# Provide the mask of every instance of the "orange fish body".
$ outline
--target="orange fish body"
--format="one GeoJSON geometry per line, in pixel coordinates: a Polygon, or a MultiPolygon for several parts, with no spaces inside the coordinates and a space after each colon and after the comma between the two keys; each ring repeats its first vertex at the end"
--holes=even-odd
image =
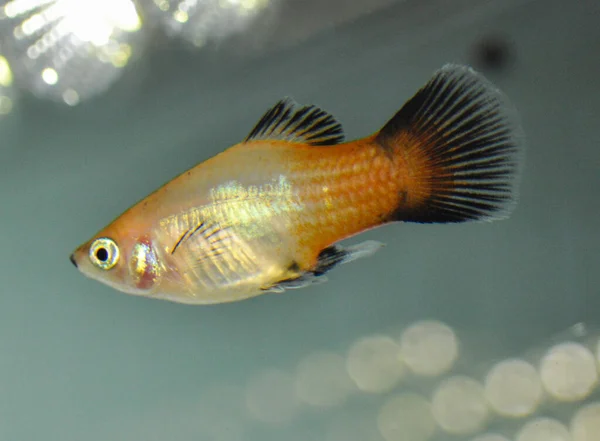
{"type": "Polygon", "coordinates": [[[375,253],[382,244],[370,241],[345,249],[336,242],[392,221],[457,222],[497,218],[507,214],[514,204],[520,152],[514,121],[500,93],[471,69],[447,65],[430,80],[377,134],[344,144],[341,127],[330,115],[313,106],[300,107],[285,99],[268,111],[244,141],[186,171],[126,211],[71,254],[71,260],[84,274],[124,292],[190,304],[232,302],[268,292],[277,292],[324,281],[324,274],[336,265],[375,253]]]}

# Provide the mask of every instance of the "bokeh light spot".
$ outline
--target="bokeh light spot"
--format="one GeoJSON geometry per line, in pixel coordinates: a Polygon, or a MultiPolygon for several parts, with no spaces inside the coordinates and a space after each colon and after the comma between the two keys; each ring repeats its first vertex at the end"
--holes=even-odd
{"type": "Polygon", "coordinates": [[[347,356],[346,366],[350,376],[361,390],[366,392],[377,393],[385,392],[391,390],[398,382],[405,373],[405,367],[401,357],[400,347],[389,337],[382,335],[376,335],[361,338],[352,345],[347,356]]]}
{"type": "Polygon", "coordinates": [[[39,97],[44,97],[69,104],[64,95],[68,89],[76,91],[81,101],[105,91],[120,75],[121,68],[129,62],[133,49],[138,52],[146,39],[141,31],[142,22],[135,3],[130,0],[14,0],[4,6],[4,16],[0,15],[0,33],[4,55],[10,62],[16,83],[39,97]]]}
{"type": "Polygon", "coordinates": [[[487,419],[489,411],[487,402],[485,398],[483,385],[468,377],[462,376],[454,376],[443,381],[434,392],[432,402],[433,415],[438,423],[446,432],[459,435],[464,435],[471,434],[482,428],[487,419]]]}
{"type": "Polygon", "coordinates": [[[0,86],[7,87],[11,86],[13,81],[12,72],[9,64],[5,57],[0,56],[0,86]]]}
{"type": "Polygon", "coordinates": [[[6,96],[0,96],[0,114],[2,115],[6,115],[10,113],[11,112],[13,107],[13,103],[12,99],[6,96]]]}
{"type": "Polygon", "coordinates": [[[173,16],[176,21],[180,23],[185,23],[189,20],[189,16],[188,13],[181,10],[178,10],[174,12],[173,16]]]}
{"type": "Polygon", "coordinates": [[[600,440],[600,402],[594,402],[586,405],[577,411],[571,422],[571,433],[574,441],[596,441],[600,440]]]}
{"type": "Polygon", "coordinates": [[[526,416],[534,412],[542,397],[543,390],[537,370],[531,364],[519,359],[511,359],[496,364],[490,371],[486,377],[485,382],[485,391],[487,399],[494,410],[500,414],[512,417],[521,417],[526,416]]]}
{"type": "Polygon", "coordinates": [[[470,441],[509,441],[509,439],[501,435],[494,433],[487,433],[477,436],[470,441]]]}
{"type": "Polygon", "coordinates": [[[44,82],[49,85],[55,85],[58,81],[58,74],[55,69],[51,68],[45,68],[44,70],[43,68],[41,75],[44,82]]]}
{"type": "Polygon", "coordinates": [[[571,441],[571,436],[566,426],[557,420],[549,418],[541,417],[528,422],[522,428],[517,434],[515,441],[571,441]]]}
{"type": "Polygon", "coordinates": [[[77,92],[75,90],[71,89],[67,89],[63,94],[63,98],[66,104],[70,106],[74,106],[78,104],[79,102],[79,96],[77,92]]]}
{"type": "Polygon", "coordinates": [[[161,25],[168,35],[182,39],[198,47],[204,46],[208,41],[219,41],[231,36],[245,31],[268,5],[275,0],[217,0],[205,0],[201,2],[196,0],[142,0],[149,5],[148,12],[150,17],[161,25]]]}
{"type": "Polygon", "coordinates": [[[295,389],[297,394],[301,401],[314,406],[327,407],[341,404],[355,387],[350,378],[345,368],[345,363],[344,358],[334,353],[326,352],[318,352],[310,355],[301,361],[297,369],[295,384],[295,389]]]}
{"type": "Polygon", "coordinates": [[[540,366],[540,373],[543,385],[547,392],[557,399],[564,401],[574,401],[581,400],[590,394],[598,381],[598,367],[593,353],[583,345],[572,342],[567,342],[551,347],[542,360],[540,366]]]}
{"type": "Polygon", "coordinates": [[[423,321],[415,324],[406,329],[401,336],[400,343],[403,358],[407,366],[416,374],[427,376],[434,376],[439,375],[449,370],[454,363],[458,355],[458,341],[455,334],[449,326],[437,321],[423,321]]]}
{"type": "Polygon", "coordinates": [[[386,441],[425,441],[430,439],[436,431],[436,424],[433,417],[430,403],[424,398],[415,394],[401,394],[389,398],[381,408],[378,417],[378,426],[381,433],[386,441]]]}

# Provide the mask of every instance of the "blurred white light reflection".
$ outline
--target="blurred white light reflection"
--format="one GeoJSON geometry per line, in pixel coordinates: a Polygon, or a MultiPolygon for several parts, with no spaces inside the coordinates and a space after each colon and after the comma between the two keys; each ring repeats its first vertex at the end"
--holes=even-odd
{"type": "Polygon", "coordinates": [[[487,419],[489,411],[488,407],[484,394],[483,386],[471,378],[463,376],[455,376],[444,380],[433,394],[432,403],[433,414],[436,420],[443,430],[449,433],[460,435],[472,434],[483,427],[487,419]]]}
{"type": "Polygon", "coordinates": [[[400,345],[403,358],[407,366],[416,374],[427,376],[434,376],[439,375],[449,370],[455,362],[458,355],[458,341],[452,329],[443,323],[436,321],[423,321],[414,324],[404,331],[400,339],[400,345]]]}
{"type": "Polygon", "coordinates": [[[596,441],[600,439],[600,402],[594,402],[582,407],[574,416],[571,422],[571,432],[573,441],[596,441]]]}
{"type": "Polygon", "coordinates": [[[378,426],[381,433],[386,441],[427,441],[432,437],[436,430],[436,424],[433,417],[430,403],[421,396],[414,394],[403,394],[390,397],[382,407],[378,416],[378,426]]]}
{"type": "Polygon", "coordinates": [[[212,40],[218,41],[237,33],[244,31],[258,15],[262,11],[274,0],[142,0],[142,4],[148,9],[150,15],[161,24],[169,36],[177,36],[199,47],[212,40]]]}
{"type": "Polygon", "coordinates": [[[551,347],[542,360],[540,366],[540,374],[544,388],[554,397],[562,401],[574,401],[581,400],[590,394],[598,382],[598,369],[594,354],[584,346],[578,343],[567,342],[551,347]]]}
{"type": "Polygon", "coordinates": [[[385,392],[391,390],[398,382],[405,373],[406,369],[403,363],[400,351],[400,347],[389,337],[382,335],[376,335],[362,338],[355,342],[351,347],[347,356],[346,366],[349,374],[359,388],[364,392],[379,393],[385,392]]]}
{"type": "Polygon", "coordinates": [[[554,419],[541,417],[530,421],[519,431],[516,437],[516,441],[571,441],[571,436],[566,426],[560,422],[554,419]]]}
{"type": "Polygon", "coordinates": [[[2,56],[0,56],[0,116],[10,113],[13,107],[13,102],[15,98],[15,93],[13,85],[13,75],[8,61],[2,56]]]}
{"type": "Polygon", "coordinates": [[[35,95],[65,102],[70,105],[103,92],[120,76],[122,68],[127,64],[134,50],[138,50],[142,42],[141,29],[142,23],[134,2],[130,0],[12,0],[3,2],[0,11],[0,32],[6,57],[10,60],[18,85],[32,91],[35,95]]]}
{"type": "Polygon", "coordinates": [[[501,435],[493,433],[485,433],[487,434],[480,435],[472,439],[471,441],[509,441],[507,438],[501,435]]]}
{"type": "Polygon", "coordinates": [[[295,385],[296,392],[299,398],[304,402],[313,406],[328,407],[341,404],[355,388],[345,368],[345,362],[343,358],[335,353],[325,352],[317,352],[310,355],[301,361],[297,369],[295,385]]]}
{"type": "Polygon", "coordinates": [[[522,360],[516,359],[509,359],[501,362],[495,365],[490,371],[486,377],[485,382],[485,391],[488,401],[494,410],[500,414],[512,417],[523,417],[529,415],[534,412],[542,397],[543,390],[539,376],[536,369],[530,364],[522,360]]]}

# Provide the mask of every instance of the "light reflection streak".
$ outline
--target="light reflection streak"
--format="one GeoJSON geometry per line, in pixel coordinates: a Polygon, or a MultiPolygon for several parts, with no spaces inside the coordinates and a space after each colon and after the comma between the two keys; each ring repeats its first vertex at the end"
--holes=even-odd
{"type": "Polygon", "coordinates": [[[16,94],[13,85],[13,75],[9,64],[5,57],[0,55],[0,117],[9,114],[13,108],[13,103],[16,94]]]}
{"type": "Polygon", "coordinates": [[[141,49],[144,36],[139,32],[142,28],[142,21],[133,0],[13,0],[4,3],[0,10],[0,35],[6,57],[11,62],[18,84],[39,96],[53,99],[72,105],[103,92],[120,77],[122,69],[129,61],[133,54],[141,49]]]}
{"type": "Polygon", "coordinates": [[[272,0],[142,0],[148,8],[150,14],[164,29],[169,36],[180,38],[198,47],[202,46],[209,41],[218,41],[247,30],[256,18],[275,2],[272,0]]]}

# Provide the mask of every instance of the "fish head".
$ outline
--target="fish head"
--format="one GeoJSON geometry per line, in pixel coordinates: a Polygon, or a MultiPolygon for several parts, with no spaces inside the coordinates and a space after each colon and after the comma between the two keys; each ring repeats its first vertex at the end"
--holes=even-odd
{"type": "Polygon", "coordinates": [[[94,236],[93,238],[76,248],[70,257],[71,261],[81,273],[90,278],[100,282],[124,293],[137,295],[148,296],[158,287],[160,277],[163,272],[163,265],[151,238],[146,234],[139,234],[133,231],[129,231],[120,234],[118,230],[108,228],[94,236]]]}

